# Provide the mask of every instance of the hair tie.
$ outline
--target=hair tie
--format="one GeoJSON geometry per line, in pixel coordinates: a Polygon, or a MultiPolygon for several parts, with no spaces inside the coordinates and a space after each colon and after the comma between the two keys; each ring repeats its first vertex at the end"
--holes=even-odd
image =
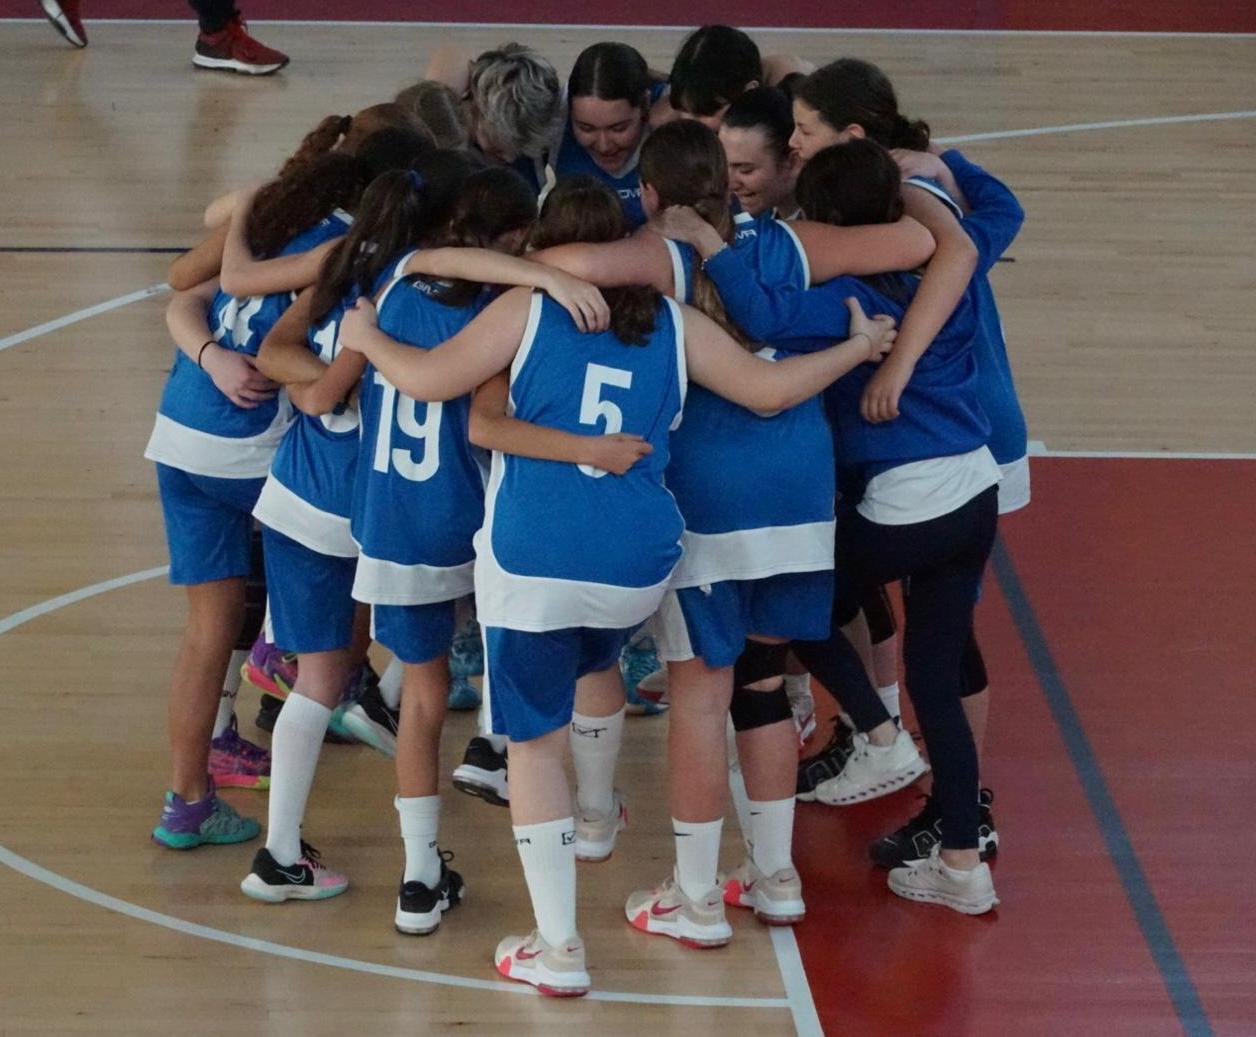
{"type": "Polygon", "coordinates": [[[425,186],[425,181],[423,177],[418,171],[412,169],[408,171],[408,178],[413,189],[420,192],[425,186]]]}

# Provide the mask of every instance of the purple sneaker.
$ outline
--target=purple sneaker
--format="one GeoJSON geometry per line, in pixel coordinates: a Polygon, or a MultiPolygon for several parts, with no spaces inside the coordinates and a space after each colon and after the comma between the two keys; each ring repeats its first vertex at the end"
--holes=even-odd
{"type": "Polygon", "coordinates": [[[255,819],[242,817],[228,804],[217,797],[213,780],[211,776],[205,798],[189,803],[171,791],[166,791],[165,802],[159,824],[152,832],[153,841],[172,849],[190,849],[205,843],[214,844],[229,844],[243,842],[257,837],[262,829],[255,819]]]}
{"type": "Polygon", "coordinates": [[[237,720],[233,714],[230,726],[211,742],[209,758],[209,772],[217,787],[234,787],[264,790],[270,787],[270,754],[268,750],[245,739],[238,734],[237,720]]]}
{"type": "Polygon", "coordinates": [[[263,633],[255,641],[246,660],[241,669],[242,678],[260,691],[280,699],[285,699],[295,685],[297,674],[296,656],[265,640],[263,633]]]}

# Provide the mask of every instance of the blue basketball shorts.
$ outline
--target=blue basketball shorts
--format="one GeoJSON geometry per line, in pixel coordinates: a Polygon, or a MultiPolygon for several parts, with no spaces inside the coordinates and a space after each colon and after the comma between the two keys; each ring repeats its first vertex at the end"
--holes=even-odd
{"type": "Polygon", "coordinates": [[[224,579],[248,576],[250,570],[250,536],[253,524],[252,511],[266,478],[231,479],[197,475],[158,462],[157,479],[170,558],[170,583],[177,585],[196,585],[224,579]]]}
{"type": "Polygon", "coordinates": [[[372,605],[372,637],[391,651],[405,664],[418,664],[428,662],[449,652],[455,629],[455,599],[420,605],[372,605]]]}
{"type": "Polygon", "coordinates": [[[356,558],[335,557],[316,552],[281,533],[263,525],[263,542],[268,600],[275,642],[289,651],[300,653],[321,652],[347,648],[351,645],[355,605],[351,593],[356,567],[356,558]]]}

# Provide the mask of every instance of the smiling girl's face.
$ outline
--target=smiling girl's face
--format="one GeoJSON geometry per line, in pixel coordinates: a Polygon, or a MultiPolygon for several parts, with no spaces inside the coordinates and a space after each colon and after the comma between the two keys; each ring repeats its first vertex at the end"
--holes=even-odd
{"type": "Polygon", "coordinates": [[[591,96],[572,98],[571,103],[571,125],[577,143],[587,151],[599,168],[610,174],[617,174],[632,156],[641,142],[646,123],[644,109],[624,99],[606,100],[591,96]]]}

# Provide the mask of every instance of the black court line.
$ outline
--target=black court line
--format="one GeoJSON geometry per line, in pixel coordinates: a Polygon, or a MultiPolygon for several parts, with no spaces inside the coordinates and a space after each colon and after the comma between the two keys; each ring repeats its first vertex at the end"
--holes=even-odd
{"type": "Polygon", "coordinates": [[[64,247],[20,246],[0,246],[0,253],[21,254],[117,254],[128,253],[151,254],[176,254],[188,251],[188,247],[137,247],[115,246],[88,247],[84,246],[64,247]]]}
{"type": "Polygon", "coordinates": [[[1188,1037],[1214,1037],[1214,1030],[1136,854],[1123,821],[1041,627],[1003,539],[996,538],[991,560],[1001,589],[1068,752],[1144,938],[1163,979],[1180,1022],[1188,1037]]]}

